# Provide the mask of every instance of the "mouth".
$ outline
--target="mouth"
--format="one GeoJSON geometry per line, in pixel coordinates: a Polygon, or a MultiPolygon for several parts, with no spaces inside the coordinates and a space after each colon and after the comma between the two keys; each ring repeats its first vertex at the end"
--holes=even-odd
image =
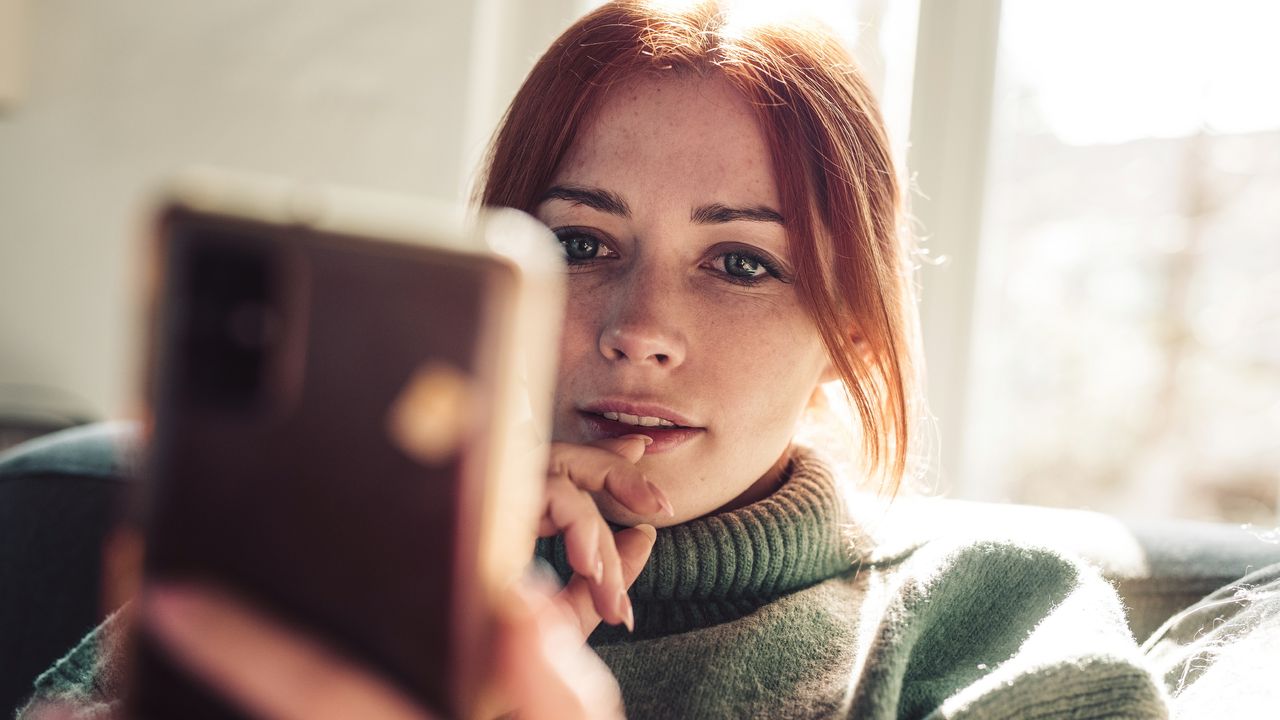
{"type": "Polygon", "coordinates": [[[706,428],[682,424],[688,421],[678,415],[671,417],[674,413],[658,410],[661,414],[649,415],[638,415],[611,409],[604,409],[578,410],[578,415],[582,419],[584,432],[592,440],[615,437],[630,434],[648,435],[653,441],[646,449],[646,455],[669,451],[695,438],[705,432],[706,428]]]}

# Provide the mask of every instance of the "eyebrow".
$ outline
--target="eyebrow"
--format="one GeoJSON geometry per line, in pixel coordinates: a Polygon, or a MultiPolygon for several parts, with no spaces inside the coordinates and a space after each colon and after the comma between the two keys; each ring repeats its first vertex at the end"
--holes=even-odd
{"type": "Polygon", "coordinates": [[[703,224],[711,224],[724,223],[741,220],[785,224],[782,215],[773,209],[766,207],[732,208],[719,203],[715,203],[697,208],[691,215],[691,219],[694,223],[703,224]]]}
{"type": "Polygon", "coordinates": [[[607,213],[624,217],[630,217],[631,211],[626,202],[619,196],[614,193],[602,189],[573,186],[557,186],[552,187],[544,193],[538,204],[551,199],[559,199],[593,208],[607,213]]]}
{"type": "MultiPolygon", "coordinates": [[[[631,214],[630,206],[618,195],[605,189],[558,185],[547,190],[539,200],[539,204],[551,199],[558,199],[582,205],[614,215],[629,218],[631,214]]],[[[691,214],[691,221],[698,224],[716,224],[740,221],[768,222],[785,225],[783,217],[778,211],[762,206],[739,208],[729,207],[721,203],[712,203],[696,208],[691,214]]]]}

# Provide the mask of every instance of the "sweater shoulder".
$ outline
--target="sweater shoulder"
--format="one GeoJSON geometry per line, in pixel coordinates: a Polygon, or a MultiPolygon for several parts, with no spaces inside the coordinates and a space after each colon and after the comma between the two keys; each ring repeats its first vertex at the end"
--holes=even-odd
{"type": "Polygon", "coordinates": [[[117,708],[123,692],[123,669],[124,659],[121,645],[127,632],[129,610],[127,607],[117,611],[90,632],[75,646],[52,666],[36,678],[31,699],[16,715],[17,720],[47,716],[51,708],[57,708],[76,718],[107,718],[117,708]]]}
{"type": "Polygon", "coordinates": [[[984,654],[1012,654],[1033,631],[1068,601],[1088,606],[1092,620],[1086,624],[1115,636],[1118,642],[1134,644],[1127,631],[1122,605],[1111,586],[1097,573],[1077,559],[1049,547],[978,536],[936,538],[920,546],[893,567],[885,569],[882,591],[878,593],[883,606],[872,613],[880,618],[877,633],[919,653],[928,644],[930,651],[941,651],[944,661],[955,653],[947,648],[985,646],[984,654]]]}
{"type": "Polygon", "coordinates": [[[1022,578],[1030,579],[1056,587],[1067,588],[1092,580],[1087,565],[1073,556],[1046,545],[1016,541],[1001,537],[990,537],[979,534],[939,536],[921,544],[902,560],[897,571],[904,579],[927,584],[976,585],[995,583],[999,584],[1022,578]]]}
{"type": "Polygon", "coordinates": [[[900,715],[923,717],[937,711],[946,717],[1016,717],[1028,715],[1055,717],[1054,708],[1079,713],[1081,708],[1097,708],[1099,717],[1130,714],[1143,717],[1164,717],[1165,698],[1154,677],[1145,669],[1118,596],[1097,571],[1074,557],[1042,545],[971,535],[963,537],[939,537],[920,546],[888,572],[883,603],[862,664],[859,701],[866,707],[896,706],[900,715]]]}
{"type": "Polygon", "coordinates": [[[1079,559],[1047,546],[973,534],[934,537],[897,556],[890,563],[871,566],[882,576],[885,622],[901,621],[917,628],[981,618],[1002,618],[1007,632],[1026,632],[1063,600],[1077,593],[1085,593],[1099,608],[1123,620],[1123,609],[1113,589],[1101,575],[1079,559]]]}

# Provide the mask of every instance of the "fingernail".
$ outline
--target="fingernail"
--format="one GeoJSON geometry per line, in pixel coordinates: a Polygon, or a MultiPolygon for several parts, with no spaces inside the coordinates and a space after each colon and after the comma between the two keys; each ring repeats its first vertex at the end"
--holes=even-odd
{"type": "Polygon", "coordinates": [[[603,561],[598,547],[593,546],[591,556],[588,560],[588,565],[591,569],[589,578],[598,585],[601,581],[603,572],[603,561]]]}
{"type": "Polygon", "coordinates": [[[187,605],[184,598],[167,589],[150,589],[145,591],[142,604],[145,609],[145,620],[154,628],[158,628],[162,631],[180,625],[180,621],[175,620],[175,616],[180,618],[185,610],[187,605]]]}
{"type": "Polygon", "coordinates": [[[647,447],[653,443],[653,438],[650,436],[642,434],[626,434],[628,435],[619,436],[624,439],[639,439],[643,440],[646,447],[647,447]]]}
{"type": "Polygon", "coordinates": [[[649,540],[651,544],[656,543],[656,536],[657,532],[655,527],[649,524],[639,524],[633,527],[638,530],[641,531],[649,540]]]}
{"type": "Polygon", "coordinates": [[[620,593],[620,600],[622,604],[622,609],[623,621],[629,632],[634,632],[634,613],[632,604],[626,592],[620,593]]]}
{"type": "Polygon", "coordinates": [[[143,604],[143,621],[170,643],[180,643],[189,638],[196,637],[190,628],[210,623],[216,620],[216,606],[194,589],[182,586],[168,586],[149,589],[145,592],[143,604]]]}
{"type": "Polygon", "coordinates": [[[170,585],[152,588],[146,591],[146,602],[153,614],[167,621],[175,617],[187,617],[191,615],[200,613],[204,608],[199,595],[195,591],[182,586],[170,585]]]}
{"type": "Polygon", "coordinates": [[[662,511],[669,517],[675,517],[674,510],[670,502],[662,491],[650,480],[645,481],[651,493],[659,504],[662,511]]]}

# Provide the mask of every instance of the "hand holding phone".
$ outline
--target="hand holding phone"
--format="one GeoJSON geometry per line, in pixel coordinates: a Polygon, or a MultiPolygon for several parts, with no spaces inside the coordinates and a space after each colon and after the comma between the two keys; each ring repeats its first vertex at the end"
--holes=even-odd
{"type": "Polygon", "coordinates": [[[565,673],[563,662],[599,664],[582,643],[600,621],[632,624],[626,592],[648,558],[655,534],[650,526],[612,534],[595,507],[591,492],[609,492],[638,513],[670,512],[668,501],[633,466],[643,454],[644,438],[614,438],[589,447],[542,442],[516,429],[545,424],[558,321],[560,264],[551,235],[524,218],[501,214],[469,233],[430,213],[406,221],[403,209],[366,198],[299,196],[288,186],[214,175],[173,194],[160,214],[161,276],[150,378],[154,423],[145,514],[148,538],[144,615],[160,608],[161,625],[143,624],[129,706],[141,717],[235,717],[262,714],[256,702],[308,702],[290,666],[326,691],[343,688],[370,690],[370,702],[463,717],[482,717],[497,704],[564,714],[573,706],[598,716],[602,686],[590,673],[565,673]],[[546,606],[559,620],[525,625],[503,622],[503,609],[521,605],[500,587],[527,563],[537,520],[539,535],[565,533],[576,578],[546,606]],[[546,656],[546,632],[570,640],[563,658],[546,656]],[[203,624],[184,625],[183,613],[205,613],[203,624]],[[513,271],[511,259],[546,241],[513,271]],[[173,586],[205,589],[167,596],[173,586]]]}
{"type": "MultiPolygon", "coordinates": [[[[287,720],[314,720],[356,718],[387,720],[422,720],[435,717],[368,669],[356,665],[308,637],[277,624],[236,599],[217,592],[190,587],[154,588],[139,601],[138,612],[154,637],[193,674],[252,715],[287,720]]],[[[505,702],[525,720],[585,720],[623,717],[618,685],[601,661],[584,644],[579,619],[561,599],[550,597],[548,589],[527,581],[515,585],[500,604],[496,631],[497,687],[505,702]]],[[[635,537],[622,542],[624,556],[636,550],[647,556],[647,538],[635,537]]]]}

